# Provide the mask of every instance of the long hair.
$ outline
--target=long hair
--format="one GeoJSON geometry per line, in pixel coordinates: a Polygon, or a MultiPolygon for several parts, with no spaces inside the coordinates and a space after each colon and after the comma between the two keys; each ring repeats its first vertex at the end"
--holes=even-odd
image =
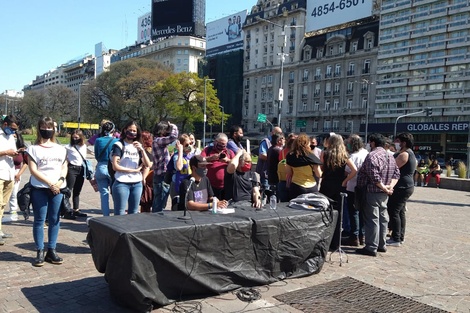
{"type": "Polygon", "coordinates": [[[354,134],[349,137],[349,142],[351,151],[349,152],[353,153],[357,152],[363,148],[364,148],[364,144],[361,137],[359,135],[355,134],[354,134]]]}
{"type": "Polygon", "coordinates": [[[328,142],[328,146],[325,152],[326,157],[325,159],[326,167],[334,169],[340,167],[344,166],[347,161],[349,157],[343,140],[340,135],[334,134],[329,137],[328,142]]]}
{"type": "Polygon", "coordinates": [[[144,148],[151,148],[152,146],[153,139],[153,135],[148,131],[143,131],[142,134],[142,143],[144,148]]]}
{"type": "Polygon", "coordinates": [[[16,132],[15,135],[17,139],[16,144],[17,149],[26,148],[26,147],[23,136],[20,134],[22,133],[16,132]]]}
{"type": "MultiPolygon", "coordinates": [[[[50,117],[43,117],[39,119],[37,126],[37,135],[35,143],[36,145],[41,144],[43,139],[39,131],[41,127],[45,127],[43,128],[54,130],[54,122],[52,118],[50,117]]],[[[53,135],[50,139],[51,142],[55,142],[55,130],[53,134],[53,135]]]]}
{"type": "Polygon", "coordinates": [[[83,146],[85,143],[85,137],[83,133],[80,129],[75,129],[70,136],[70,145],[72,145],[72,139],[73,135],[78,135],[79,137],[79,142],[76,144],[79,146],[83,146]]]}
{"type": "Polygon", "coordinates": [[[291,151],[289,152],[294,154],[298,157],[303,155],[305,156],[311,153],[310,143],[310,139],[308,135],[304,133],[302,133],[294,140],[291,151]]]}

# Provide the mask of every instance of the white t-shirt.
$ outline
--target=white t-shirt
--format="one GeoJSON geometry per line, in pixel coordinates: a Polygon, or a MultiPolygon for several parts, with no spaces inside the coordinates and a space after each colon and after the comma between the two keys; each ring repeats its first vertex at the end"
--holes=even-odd
{"type": "MultiPolygon", "coordinates": [[[[15,174],[15,169],[13,159],[11,156],[3,155],[5,156],[0,156],[0,179],[6,181],[13,181],[15,174]]],[[[16,150],[16,145],[15,140],[13,135],[6,135],[0,127],[0,151],[6,151],[11,149],[16,150]]],[[[7,201],[7,199],[4,200],[7,201]]]]}
{"type": "Polygon", "coordinates": [[[85,144],[81,146],[75,145],[70,145],[70,144],[66,146],[65,147],[67,151],[67,161],[71,164],[77,166],[82,166],[84,161],[83,162],[84,157],[86,160],[87,154],[87,147],[85,144]],[[78,149],[83,157],[82,158],[77,150],[78,149]],[[76,147],[77,149],[74,148],[76,147]]]}
{"type": "MultiPolygon", "coordinates": [[[[66,150],[63,146],[54,143],[50,146],[36,145],[32,145],[27,149],[28,159],[29,162],[34,162],[37,166],[38,171],[47,177],[52,182],[56,182],[60,179],[62,170],[62,166],[66,161],[66,150]]],[[[37,188],[50,188],[47,184],[39,180],[33,175],[31,175],[31,185],[37,188]]],[[[64,180],[59,188],[66,188],[66,183],[64,180]]]]}
{"type": "MultiPolygon", "coordinates": [[[[358,173],[360,168],[361,168],[364,161],[368,154],[368,151],[363,148],[358,151],[350,155],[350,159],[355,165],[357,169],[358,173]]],[[[357,175],[355,175],[352,179],[347,182],[347,186],[346,189],[347,191],[354,192],[355,187],[357,184],[357,175]]],[[[345,171],[348,173],[352,172],[351,171],[349,167],[350,166],[346,166],[345,171]]]]}
{"type": "MultiPolygon", "coordinates": [[[[135,169],[139,167],[140,163],[141,155],[135,146],[124,141],[124,149],[123,154],[121,150],[122,148],[121,142],[117,142],[113,145],[113,149],[111,155],[114,156],[120,156],[120,166],[128,168],[135,169]]],[[[136,183],[142,181],[142,173],[140,172],[131,173],[116,171],[115,174],[115,179],[120,182],[125,183],[136,183]]]]}

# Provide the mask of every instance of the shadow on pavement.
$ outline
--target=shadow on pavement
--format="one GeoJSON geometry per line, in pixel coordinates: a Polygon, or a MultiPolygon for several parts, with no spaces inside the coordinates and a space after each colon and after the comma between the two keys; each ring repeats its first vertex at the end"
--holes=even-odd
{"type": "Polygon", "coordinates": [[[468,207],[470,206],[469,204],[461,203],[442,202],[433,201],[421,200],[416,200],[410,199],[406,201],[408,202],[412,202],[422,204],[441,205],[451,206],[456,207],[468,207]]]}

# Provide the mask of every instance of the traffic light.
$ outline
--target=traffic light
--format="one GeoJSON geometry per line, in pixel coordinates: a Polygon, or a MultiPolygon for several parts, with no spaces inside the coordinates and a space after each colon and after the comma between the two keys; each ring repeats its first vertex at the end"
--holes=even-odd
{"type": "Polygon", "coordinates": [[[427,108],[426,109],[426,116],[428,117],[432,115],[432,109],[433,108],[429,107],[427,108]]]}

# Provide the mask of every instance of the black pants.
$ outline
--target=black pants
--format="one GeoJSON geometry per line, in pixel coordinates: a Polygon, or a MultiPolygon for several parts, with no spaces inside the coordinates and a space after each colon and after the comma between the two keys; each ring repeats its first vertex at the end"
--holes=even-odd
{"type": "Polygon", "coordinates": [[[404,240],[406,224],[406,217],[405,212],[406,202],[413,193],[415,187],[411,187],[407,188],[398,188],[394,189],[393,194],[388,198],[387,208],[390,219],[389,223],[389,227],[392,231],[391,238],[395,241],[400,242],[404,240]]]}
{"type": "Polygon", "coordinates": [[[79,209],[79,198],[84,182],[84,166],[79,166],[68,164],[68,170],[66,180],[67,186],[72,193],[72,203],[74,211],[79,209]]]}

